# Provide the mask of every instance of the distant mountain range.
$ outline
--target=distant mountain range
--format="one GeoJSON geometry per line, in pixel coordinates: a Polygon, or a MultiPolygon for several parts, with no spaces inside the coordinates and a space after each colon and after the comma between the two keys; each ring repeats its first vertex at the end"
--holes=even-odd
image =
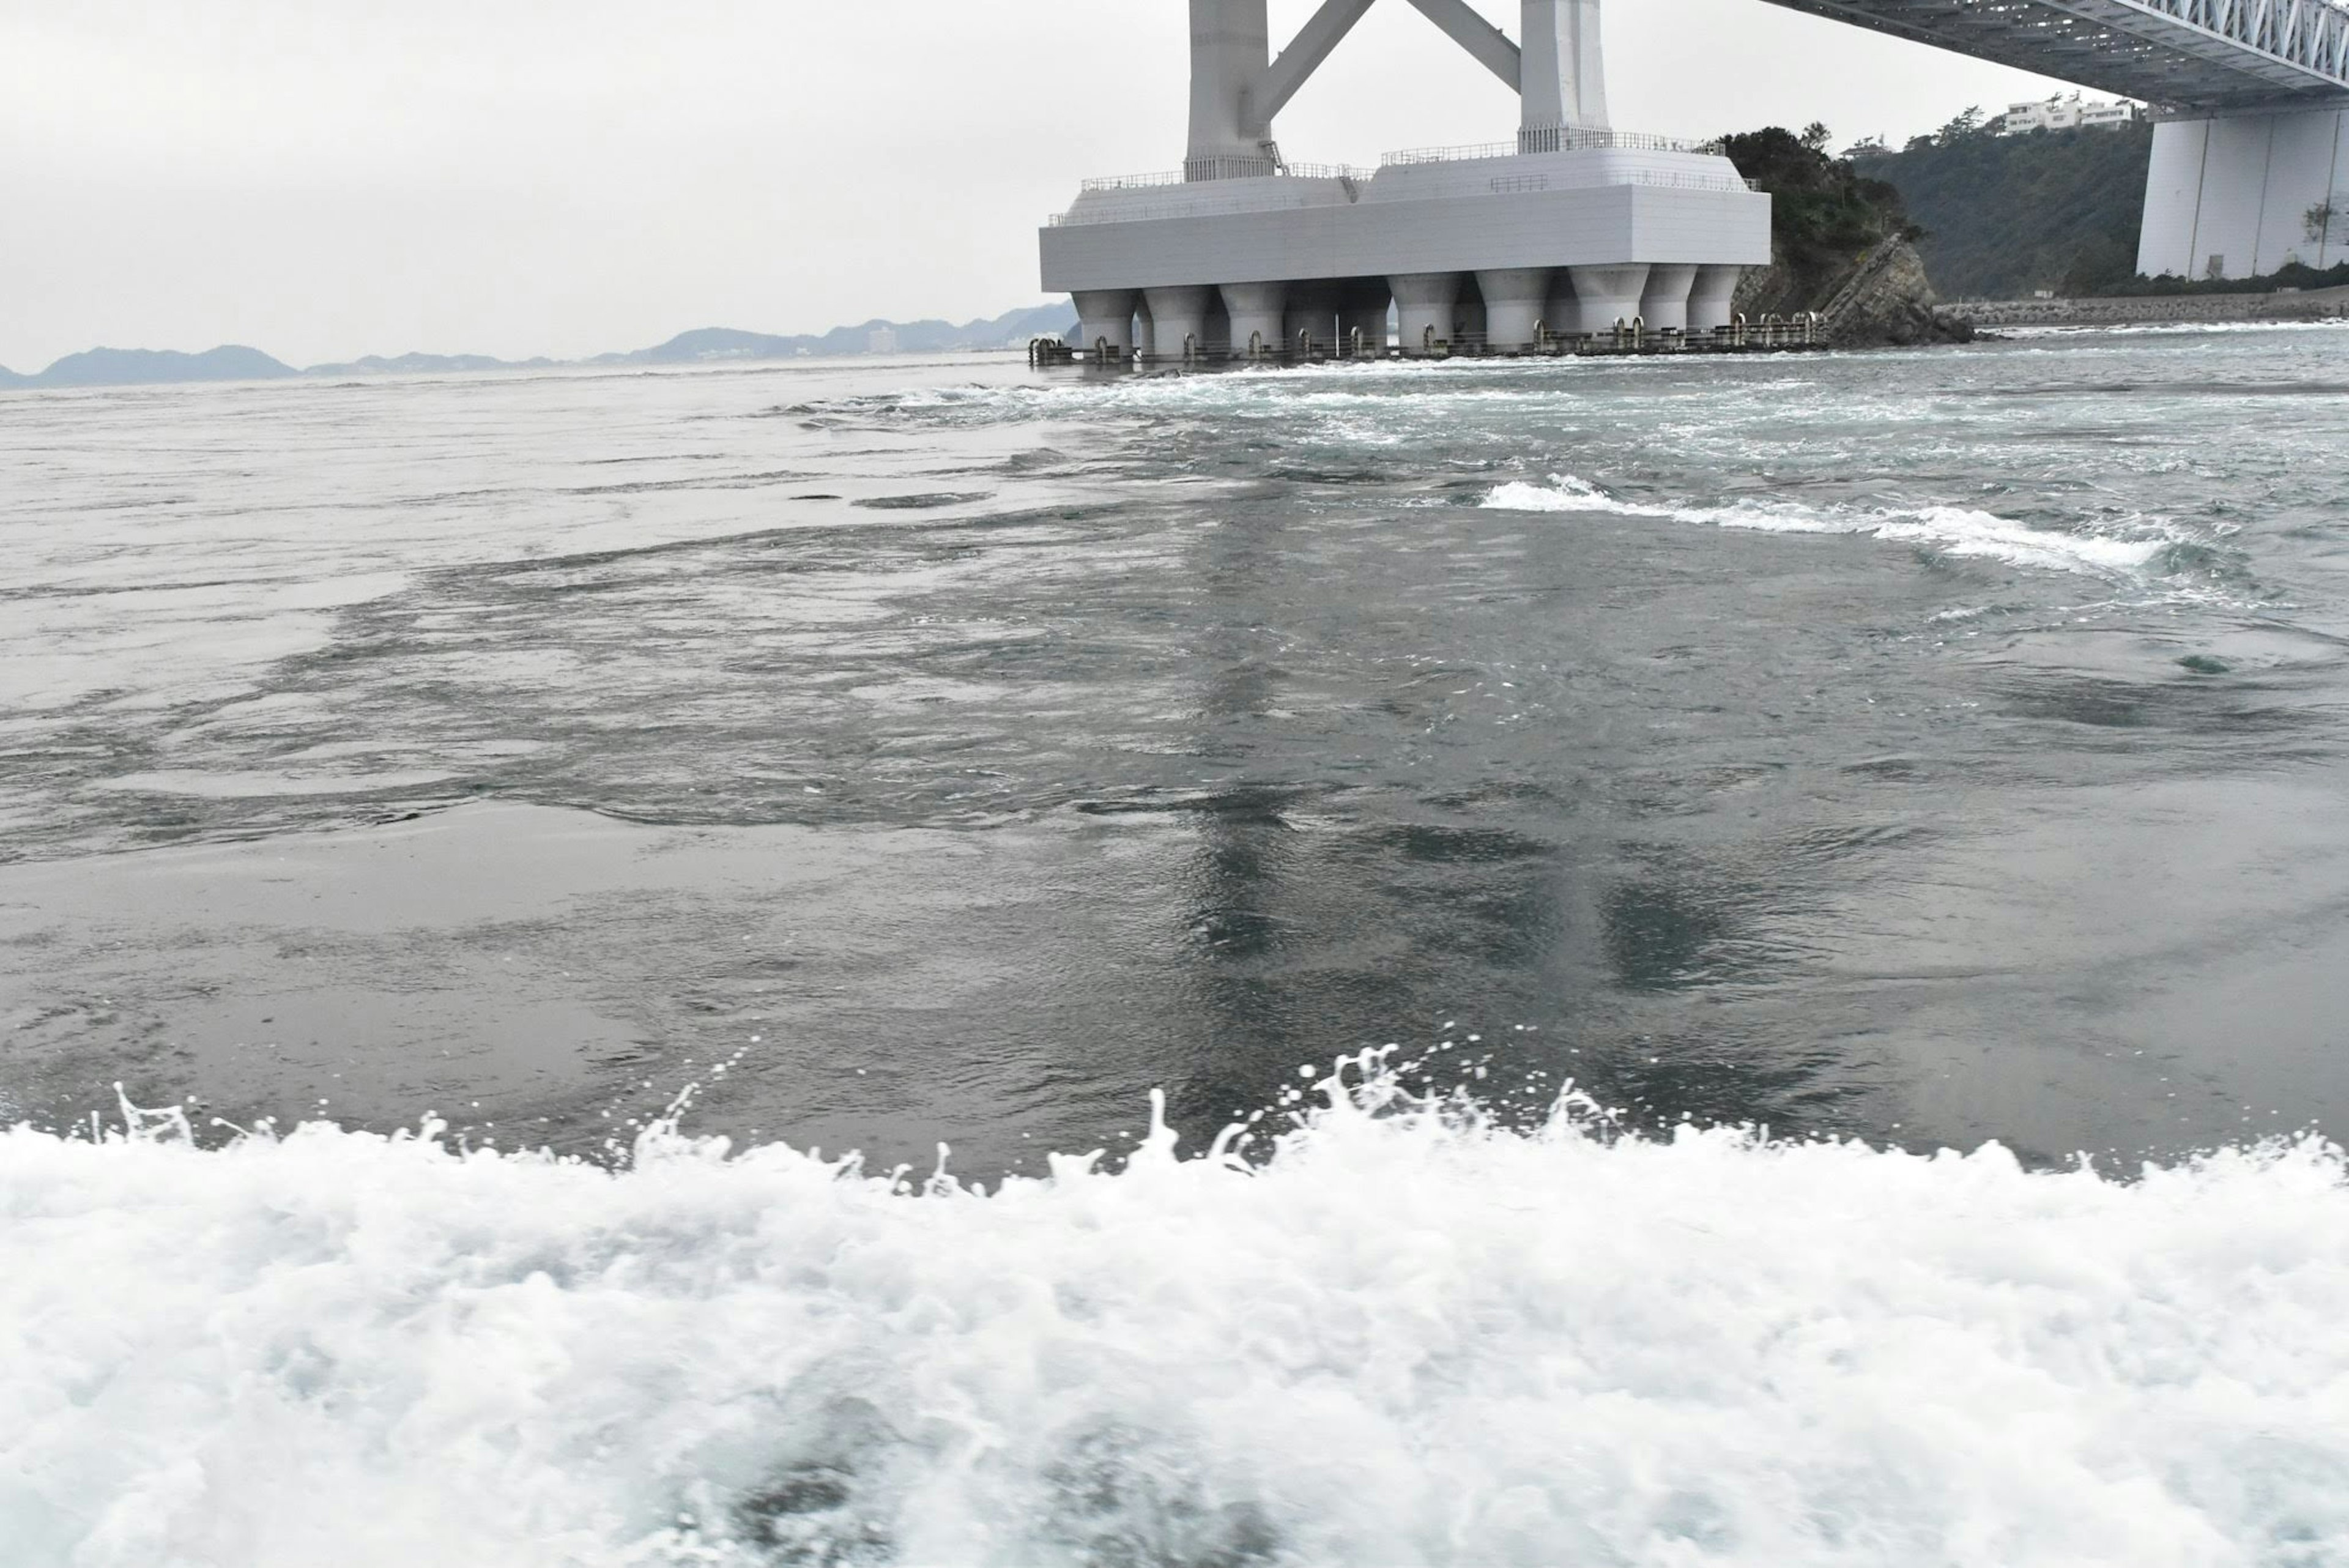
{"type": "Polygon", "coordinates": [[[1027,308],[957,326],[936,318],[903,323],[877,319],[817,335],[780,336],[717,327],[689,330],[652,348],[567,362],[543,358],[513,362],[480,355],[406,354],[396,358],[368,356],[354,361],[295,369],[254,348],[228,345],[192,354],[171,350],[97,348],[65,357],[36,374],[22,375],[0,367],[0,389],[91,387],[336,375],[419,373],[552,368],[562,365],[675,365],[837,356],[888,351],[926,353],[1018,346],[1035,337],[1058,335],[1074,327],[1074,310],[1064,303],[1027,308]]]}

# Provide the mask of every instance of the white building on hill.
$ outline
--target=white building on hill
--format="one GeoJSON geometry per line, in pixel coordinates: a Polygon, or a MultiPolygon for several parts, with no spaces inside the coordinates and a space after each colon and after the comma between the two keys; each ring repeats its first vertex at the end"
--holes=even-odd
{"type": "Polygon", "coordinates": [[[2064,130],[2075,128],[2111,128],[2127,125],[2138,118],[2138,106],[2126,100],[2104,102],[2084,102],[2076,91],[2067,97],[2056,96],[2042,101],[2012,104],[1998,124],[2002,135],[2015,135],[2037,130],[2064,130]]]}

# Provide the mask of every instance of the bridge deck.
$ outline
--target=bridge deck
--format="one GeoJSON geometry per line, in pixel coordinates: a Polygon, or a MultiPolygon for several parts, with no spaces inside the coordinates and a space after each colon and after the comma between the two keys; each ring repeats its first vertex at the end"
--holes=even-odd
{"type": "Polygon", "coordinates": [[[2330,0],[1773,0],[1788,7],[2177,109],[2216,109],[2253,105],[2330,104],[2349,101],[2349,9],[2330,0]]]}

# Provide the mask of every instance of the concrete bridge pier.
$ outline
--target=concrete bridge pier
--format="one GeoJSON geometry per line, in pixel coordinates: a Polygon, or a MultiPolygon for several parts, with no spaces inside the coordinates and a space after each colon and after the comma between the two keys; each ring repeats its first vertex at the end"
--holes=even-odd
{"type": "Polygon", "coordinates": [[[1102,344],[1113,354],[1130,353],[1133,348],[1133,325],[1139,292],[1128,289],[1071,291],[1079,317],[1081,347],[1090,350],[1102,344]]]}
{"type": "Polygon", "coordinates": [[[1278,52],[1268,26],[1268,0],[1189,0],[1190,127],[1181,171],[1086,180],[1072,205],[1038,231],[1043,284],[1075,294],[1083,348],[1165,362],[1387,354],[1389,308],[1399,314],[1403,354],[1526,352],[1553,337],[1601,332],[1640,312],[1645,290],[1661,319],[1683,318],[1700,262],[1760,263],[1768,253],[1769,198],[1745,186],[1716,145],[1609,130],[1599,32],[1602,0],[1519,0],[1516,42],[1469,0],[1410,0],[1410,6],[1519,98],[1516,142],[1397,152],[1373,171],[1287,161],[1271,136],[1275,119],[1374,5],[1376,0],[1321,0],[1278,52]]]}
{"type": "Polygon", "coordinates": [[[1421,356],[1430,352],[1433,341],[1452,342],[1456,327],[1455,317],[1463,275],[1447,272],[1393,275],[1387,280],[1396,305],[1401,351],[1407,356],[1421,356]]]}
{"type": "Polygon", "coordinates": [[[1482,269],[1475,275],[1486,314],[1485,338],[1487,348],[1495,351],[1514,351],[1534,347],[1537,328],[1545,322],[1550,290],[1551,268],[1482,269]]]}
{"type": "Polygon", "coordinates": [[[1698,267],[1686,264],[1652,264],[1640,297],[1640,313],[1648,330],[1687,330],[1692,287],[1698,267]]]}
{"type": "Polygon", "coordinates": [[[1243,358],[1278,355],[1282,349],[1287,284],[1278,281],[1220,285],[1220,292],[1229,317],[1229,352],[1233,358],[1243,358]]]}
{"type": "Polygon", "coordinates": [[[1593,335],[1611,331],[1618,318],[1627,323],[1640,314],[1641,297],[1651,268],[1647,264],[1609,266],[1577,266],[1570,268],[1577,304],[1576,331],[1593,335]]]}
{"type": "Polygon", "coordinates": [[[1185,357],[1186,344],[1193,358],[1206,357],[1208,306],[1213,290],[1207,286],[1148,288],[1143,294],[1154,325],[1151,358],[1179,362],[1185,357]]]}
{"type": "Polygon", "coordinates": [[[2249,277],[2269,274],[2292,261],[2322,269],[2349,258],[2349,110],[2337,103],[2324,108],[2237,113],[2210,119],[2167,120],[2155,126],[2137,266],[2146,275],[2175,275],[2193,279],[2249,277]]]}
{"type": "Polygon", "coordinates": [[[1690,332],[1705,333],[1731,325],[1733,317],[1733,297],[1744,268],[1738,265],[1705,265],[1697,267],[1688,298],[1686,327],[1690,332]]]}

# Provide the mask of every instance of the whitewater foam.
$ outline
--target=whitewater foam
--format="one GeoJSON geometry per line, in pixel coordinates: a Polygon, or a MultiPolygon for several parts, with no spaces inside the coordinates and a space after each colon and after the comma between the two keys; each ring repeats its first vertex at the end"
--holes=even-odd
{"type": "Polygon", "coordinates": [[[2226,1151],[2118,1181],[2087,1169],[2033,1174],[1998,1147],[1936,1158],[1691,1128],[1667,1142],[1614,1137],[1568,1104],[1533,1134],[1506,1132],[1464,1100],[1414,1101],[1359,1075],[1251,1167],[1218,1149],[1184,1160],[1164,1127],[1115,1175],[1081,1158],[986,1194],[771,1146],[740,1151],[657,1127],[625,1169],[310,1127],[207,1153],[152,1131],[96,1143],[17,1128],[0,1142],[0,1537],[13,1563],[119,1564],[1109,1563],[2209,1564],[2349,1563],[2349,1190],[2340,1150],[2309,1140],[2226,1151]]]}
{"type": "Polygon", "coordinates": [[[1552,512],[1599,512],[1781,533],[1855,534],[1920,545],[1954,556],[1993,557],[2021,566],[2110,575],[2143,571],[2171,541],[2060,532],[2033,526],[1974,508],[1931,504],[1910,509],[1810,509],[1793,503],[1743,500],[1724,505],[1669,505],[1627,500],[1573,474],[1553,474],[1547,486],[1516,480],[1492,488],[1479,504],[1493,509],[1552,512]]]}

